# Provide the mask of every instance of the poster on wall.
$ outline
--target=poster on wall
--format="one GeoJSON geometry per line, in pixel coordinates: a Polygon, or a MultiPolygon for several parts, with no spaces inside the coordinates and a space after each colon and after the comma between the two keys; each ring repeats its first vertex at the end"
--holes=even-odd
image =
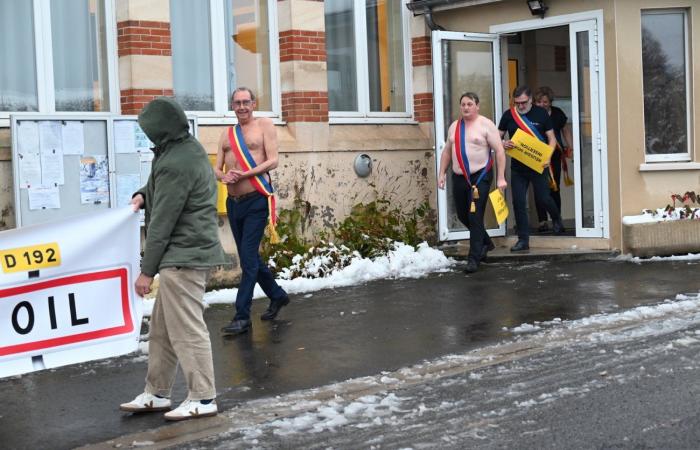
{"type": "Polygon", "coordinates": [[[109,173],[108,162],[105,156],[101,155],[85,156],[80,159],[80,182],[81,204],[92,204],[107,203],[109,200],[109,173]]]}

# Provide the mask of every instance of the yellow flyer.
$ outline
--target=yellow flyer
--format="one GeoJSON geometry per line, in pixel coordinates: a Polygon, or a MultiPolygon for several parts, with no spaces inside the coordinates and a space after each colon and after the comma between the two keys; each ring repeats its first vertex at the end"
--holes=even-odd
{"type": "Polygon", "coordinates": [[[488,194],[494,211],[497,222],[500,225],[505,221],[509,214],[509,211],[505,199],[503,195],[499,189],[495,189],[495,190],[488,194]]]}
{"type": "Polygon", "coordinates": [[[543,173],[544,169],[543,164],[548,162],[553,152],[553,149],[535,137],[530,135],[519,129],[518,129],[511,138],[516,147],[507,150],[506,153],[539,173],[543,173]]]}

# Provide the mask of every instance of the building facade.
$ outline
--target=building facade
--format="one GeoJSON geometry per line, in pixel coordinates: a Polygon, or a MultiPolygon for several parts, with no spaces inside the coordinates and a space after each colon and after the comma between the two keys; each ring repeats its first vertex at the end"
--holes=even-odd
{"type": "MultiPolygon", "coordinates": [[[[291,209],[303,204],[304,231],[311,236],[344,220],[353,205],[383,199],[407,212],[426,204],[435,212],[434,238],[441,241],[465,239],[469,233],[456,220],[449,190],[437,191],[435,176],[447,125],[458,116],[459,93],[472,90],[480,95],[482,113],[496,120],[509,104],[509,93],[516,84],[553,87],[558,105],[567,112],[574,135],[574,158],[568,162],[573,185],[562,188],[562,209],[569,231],[566,236],[538,236],[537,245],[558,248],[624,249],[622,217],[669,204],[671,194],[700,189],[700,164],[694,132],[700,124],[695,105],[699,94],[692,87],[700,81],[693,64],[699,60],[700,37],[695,33],[700,15],[694,0],[547,0],[545,14],[536,17],[522,0],[332,0],[213,0],[193,2],[178,0],[36,0],[32,2],[0,2],[3,67],[0,71],[0,230],[15,227],[10,116],[17,112],[136,115],[147,102],[160,95],[174,96],[199,123],[199,137],[209,153],[215,154],[220,133],[236,121],[228,100],[235,86],[248,86],[258,95],[258,114],[274,119],[280,144],[280,165],[272,176],[279,195],[278,209],[291,209]],[[371,173],[363,178],[354,171],[355,160],[363,154],[371,158],[371,173]]],[[[512,221],[500,226],[489,216],[489,233],[512,240],[512,221]]],[[[236,253],[224,215],[219,232],[227,252],[236,253]]]]}

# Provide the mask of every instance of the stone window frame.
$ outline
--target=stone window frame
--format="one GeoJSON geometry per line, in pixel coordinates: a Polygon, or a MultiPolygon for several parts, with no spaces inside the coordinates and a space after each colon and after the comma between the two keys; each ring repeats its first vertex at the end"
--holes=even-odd
{"type": "MultiPolygon", "coordinates": [[[[34,39],[35,59],[38,106],[36,113],[45,114],[52,114],[61,111],[56,111],[53,66],[53,47],[51,31],[51,0],[34,0],[32,7],[33,14],[32,18],[34,27],[33,33],[34,39]]],[[[114,0],[96,0],[103,2],[104,10],[106,58],[107,66],[107,78],[109,109],[101,111],[86,111],[74,112],[76,114],[101,115],[120,112],[120,93],[118,81],[116,16],[114,0]]],[[[10,116],[17,111],[0,111],[0,128],[10,126],[10,116]]],[[[73,112],[60,112],[69,114],[73,112]]]]}
{"type": "MultiPolygon", "coordinates": [[[[690,29],[689,24],[689,10],[682,8],[670,8],[666,9],[641,9],[641,15],[642,19],[646,15],[680,14],[683,16],[683,39],[685,63],[686,125],[687,151],[679,153],[648,154],[646,147],[646,130],[644,130],[645,147],[644,151],[645,163],[687,163],[691,161],[692,131],[692,118],[691,114],[692,106],[691,100],[692,90],[692,85],[691,70],[692,70],[690,29]]],[[[643,72],[643,60],[641,62],[643,72]]]]}
{"type": "MultiPolygon", "coordinates": [[[[210,0],[212,59],[212,70],[214,97],[214,111],[188,111],[188,114],[196,115],[200,125],[232,124],[236,122],[235,113],[231,110],[226,77],[227,64],[226,47],[226,35],[225,24],[223,19],[225,10],[224,0],[210,0]]],[[[270,64],[270,93],[272,105],[272,111],[256,110],[256,117],[269,117],[279,122],[281,115],[281,92],[279,46],[278,9],[276,0],[266,0],[268,5],[270,64]]]]}
{"type": "Polygon", "coordinates": [[[408,0],[399,0],[402,4],[403,46],[404,66],[405,112],[370,112],[369,97],[369,83],[367,71],[368,64],[367,59],[366,0],[354,0],[354,24],[356,44],[355,50],[356,70],[356,76],[358,87],[358,111],[334,111],[329,108],[329,124],[386,123],[415,123],[413,116],[413,102],[412,71],[410,13],[407,7],[408,0]]]}

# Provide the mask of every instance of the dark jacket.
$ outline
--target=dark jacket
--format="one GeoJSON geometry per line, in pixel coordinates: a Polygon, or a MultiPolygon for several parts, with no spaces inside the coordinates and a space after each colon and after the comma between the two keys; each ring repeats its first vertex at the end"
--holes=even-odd
{"type": "Polygon", "coordinates": [[[147,184],[135,194],[142,194],[145,200],[146,224],[146,238],[141,273],[153,277],[161,268],[179,266],[193,268],[205,268],[227,262],[218,237],[216,201],[217,197],[216,179],[204,147],[188,132],[188,121],[182,108],[171,98],[157,98],[146,105],[138,118],[139,124],[147,136],[155,145],[151,171],[147,184]]]}

